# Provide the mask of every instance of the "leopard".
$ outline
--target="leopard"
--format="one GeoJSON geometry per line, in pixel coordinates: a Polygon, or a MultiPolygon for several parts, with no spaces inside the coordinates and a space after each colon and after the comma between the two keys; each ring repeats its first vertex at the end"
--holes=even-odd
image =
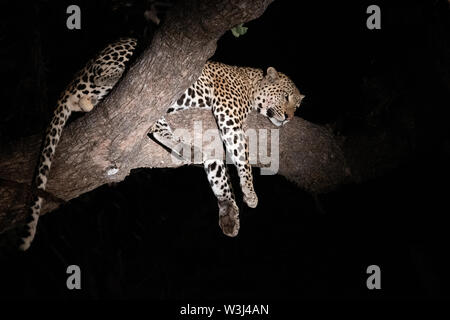
{"type": "MultiPolygon", "coordinates": [[[[249,162],[249,150],[243,126],[250,112],[255,111],[269,119],[275,126],[280,127],[292,120],[296,111],[300,106],[305,95],[301,93],[292,80],[285,74],[277,71],[274,67],[268,67],[265,73],[262,69],[249,67],[233,66],[213,61],[207,61],[202,70],[200,76],[167,110],[167,115],[189,109],[196,108],[211,110],[218,126],[220,136],[226,151],[237,170],[244,201],[248,207],[255,208],[259,201],[253,185],[252,167],[249,162]]],[[[224,161],[219,159],[204,159],[203,164],[209,183],[218,203],[219,211],[219,225],[226,236],[234,237],[238,234],[240,226],[239,211],[234,194],[228,169],[224,161]]],[[[148,132],[149,137],[176,154],[176,149],[185,144],[182,137],[175,137],[164,116],[155,122],[148,132]]],[[[193,148],[191,144],[186,148],[193,148]]]]}
{"type": "MultiPolygon", "coordinates": [[[[243,126],[249,113],[254,110],[266,117],[276,126],[280,127],[292,120],[304,97],[290,78],[273,67],[268,67],[265,73],[262,69],[247,67],[233,66],[213,61],[206,61],[200,76],[167,110],[167,114],[174,113],[193,108],[211,109],[215,119],[226,151],[237,169],[244,202],[252,209],[258,205],[258,198],[254,190],[252,170],[249,160],[249,152],[243,126]]],[[[64,127],[72,112],[90,112],[106,96],[122,77],[137,45],[137,40],[133,38],[122,38],[103,49],[80,70],[61,94],[51,121],[47,129],[33,184],[36,189],[45,190],[53,158],[64,127]]],[[[237,235],[240,227],[239,212],[227,167],[224,161],[219,159],[203,160],[203,166],[213,193],[217,199],[219,210],[219,225],[225,235],[232,237],[237,235]]],[[[20,250],[24,251],[29,248],[35,236],[41,209],[44,201],[42,197],[34,196],[25,225],[20,235],[20,250]]],[[[151,126],[148,136],[169,149],[174,149],[181,141],[173,135],[172,130],[163,116],[151,126]]]]}
{"type": "MultiPolygon", "coordinates": [[[[85,66],[75,74],[72,80],[61,93],[54,110],[52,119],[47,128],[34,179],[33,188],[39,190],[45,190],[53,158],[64,128],[67,121],[73,112],[90,112],[112,89],[122,76],[137,46],[137,39],[133,38],[121,38],[118,40],[109,44],[93,58],[87,62],[85,66]]],[[[43,203],[43,198],[40,196],[33,196],[32,204],[29,208],[24,226],[19,229],[19,249],[23,251],[27,250],[30,246],[35,236],[40,213],[43,203]]]]}

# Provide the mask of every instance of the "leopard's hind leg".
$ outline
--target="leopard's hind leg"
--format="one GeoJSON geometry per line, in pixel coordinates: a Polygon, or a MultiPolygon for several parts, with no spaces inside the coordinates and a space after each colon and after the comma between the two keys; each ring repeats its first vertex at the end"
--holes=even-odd
{"type": "Polygon", "coordinates": [[[224,234],[228,236],[233,237],[237,235],[240,227],[239,214],[239,210],[236,204],[234,194],[232,189],[231,180],[228,173],[227,168],[223,160],[204,160],[204,167],[212,190],[218,200],[219,212],[219,224],[224,234]]]}
{"type": "MultiPolygon", "coordinates": [[[[239,210],[236,204],[231,184],[231,180],[228,173],[227,168],[223,160],[204,160],[203,163],[207,176],[211,188],[218,201],[219,211],[219,225],[225,235],[232,237],[237,236],[240,227],[239,216],[239,210]]],[[[160,118],[152,127],[148,135],[183,159],[192,162],[192,156],[196,159],[203,159],[203,154],[195,155],[202,152],[193,146],[182,141],[181,139],[174,137],[172,131],[164,118],[160,118]],[[184,150],[191,150],[188,158],[183,151],[184,150]]]]}

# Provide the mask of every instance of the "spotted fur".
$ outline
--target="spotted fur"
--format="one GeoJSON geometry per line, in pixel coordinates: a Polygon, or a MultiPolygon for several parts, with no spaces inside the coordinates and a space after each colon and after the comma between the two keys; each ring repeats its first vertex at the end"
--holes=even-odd
{"type": "MultiPolygon", "coordinates": [[[[75,111],[84,112],[89,112],[105,97],[121,77],[125,69],[126,65],[133,53],[137,43],[135,39],[129,38],[125,38],[109,45],[98,54],[94,59],[90,60],[84,68],[78,72],[74,78],[62,93],[57,103],[57,107],[54,113],[53,119],[47,129],[42,151],[37,169],[34,184],[37,189],[45,190],[48,176],[57,145],[60,139],[63,128],[71,113],[75,111]]],[[[37,196],[34,200],[24,229],[21,235],[21,239],[20,250],[28,250],[35,235],[37,225],[43,201],[41,197],[37,196]]]]}
{"type": "MultiPolygon", "coordinates": [[[[293,82],[285,75],[276,71],[273,67],[269,67],[265,76],[261,69],[231,66],[216,62],[206,62],[201,75],[195,83],[185,91],[179,99],[168,109],[168,114],[191,108],[200,108],[211,109],[216,120],[222,140],[229,155],[237,168],[244,201],[251,208],[257,207],[258,199],[254,190],[251,166],[249,162],[248,147],[243,129],[243,125],[249,113],[254,110],[266,116],[277,126],[282,126],[292,119],[304,96],[299,91],[293,82]]],[[[225,234],[229,236],[236,236],[239,229],[239,212],[235,200],[226,166],[223,161],[215,160],[204,161],[204,167],[213,192],[218,200],[219,212],[219,224],[225,234]]],[[[171,149],[179,145],[180,141],[173,137],[172,132],[165,119],[161,118],[151,129],[149,135],[165,146],[171,149]]]]}

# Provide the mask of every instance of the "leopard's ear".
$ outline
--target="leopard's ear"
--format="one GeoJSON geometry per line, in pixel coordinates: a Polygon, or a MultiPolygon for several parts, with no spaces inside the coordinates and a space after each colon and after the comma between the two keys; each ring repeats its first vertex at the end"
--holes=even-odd
{"type": "Polygon", "coordinates": [[[278,73],[275,68],[271,67],[269,67],[267,68],[267,72],[266,79],[267,79],[271,82],[277,81],[279,77],[278,73]]]}

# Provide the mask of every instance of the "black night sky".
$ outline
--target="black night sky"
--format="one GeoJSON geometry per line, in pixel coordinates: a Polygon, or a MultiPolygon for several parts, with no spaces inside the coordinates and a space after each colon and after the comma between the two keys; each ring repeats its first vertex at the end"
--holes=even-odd
{"type": "MultiPolygon", "coordinates": [[[[248,33],[236,39],[229,31],[220,39],[213,60],[229,64],[265,68],[272,66],[290,76],[307,97],[296,115],[314,123],[329,126],[336,135],[363,137],[377,130],[384,130],[406,146],[403,155],[393,154],[394,167],[360,183],[345,185],[332,192],[315,196],[299,188],[281,176],[261,176],[254,169],[255,187],[260,202],[255,210],[243,204],[235,170],[231,170],[241,216],[240,235],[235,238],[224,237],[217,223],[217,203],[201,167],[186,167],[175,169],[138,169],[116,186],[103,186],[71,201],[56,211],[41,217],[36,238],[29,252],[19,254],[6,249],[0,252],[0,298],[121,299],[137,298],[157,300],[208,301],[249,299],[259,301],[335,298],[344,299],[448,298],[450,238],[447,221],[450,148],[448,116],[450,80],[449,5],[447,1],[365,1],[359,3],[336,1],[291,1],[275,0],[260,18],[246,24],[248,33]],[[82,269],[82,290],[68,290],[66,268],[74,263],[82,269]],[[379,4],[382,13],[381,30],[367,30],[368,4],[379,4]],[[381,267],[381,290],[368,290],[366,267],[375,264],[381,267]]],[[[157,27],[143,18],[147,1],[37,1],[27,6],[19,0],[2,3],[0,23],[0,60],[2,76],[0,118],[0,143],[42,132],[50,118],[58,95],[74,74],[97,51],[119,36],[134,36],[149,42],[157,27]],[[82,30],[67,30],[66,25],[66,7],[77,3],[82,11],[82,30]]],[[[170,7],[161,11],[161,20],[170,7]]]]}

